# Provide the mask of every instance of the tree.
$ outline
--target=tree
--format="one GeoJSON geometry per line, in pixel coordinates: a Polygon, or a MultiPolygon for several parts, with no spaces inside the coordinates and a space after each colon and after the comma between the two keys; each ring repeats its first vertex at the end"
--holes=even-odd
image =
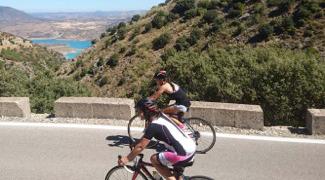
{"type": "Polygon", "coordinates": [[[140,21],[139,20],[141,16],[137,14],[138,15],[134,15],[131,20],[134,22],[140,21]]]}
{"type": "Polygon", "coordinates": [[[163,34],[153,40],[153,48],[154,50],[158,50],[165,47],[170,41],[171,39],[171,35],[167,33],[163,33],[163,34]]]}
{"type": "Polygon", "coordinates": [[[173,13],[178,13],[176,14],[184,15],[185,11],[195,8],[195,0],[177,0],[176,3],[176,4],[172,10],[173,13]]]}

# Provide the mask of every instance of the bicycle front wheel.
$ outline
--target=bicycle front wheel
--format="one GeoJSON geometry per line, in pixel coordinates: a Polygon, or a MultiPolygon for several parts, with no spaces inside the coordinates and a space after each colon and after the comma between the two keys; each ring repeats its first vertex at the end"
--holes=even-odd
{"type": "Polygon", "coordinates": [[[190,117],[192,118],[185,119],[185,123],[190,130],[191,130],[193,134],[192,135],[193,138],[196,143],[197,147],[197,153],[205,153],[209,151],[214,145],[216,140],[216,136],[215,131],[212,125],[207,121],[203,119],[194,117],[190,117]]]}
{"type": "Polygon", "coordinates": [[[204,176],[193,176],[188,179],[190,180],[212,180],[214,179],[204,176]]]}
{"type": "MultiPolygon", "coordinates": [[[[141,119],[138,115],[134,115],[129,121],[128,126],[128,134],[132,142],[132,143],[136,143],[141,139],[144,134],[145,129],[146,125],[146,121],[141,119]]],[[[150,148],[156,146],[158,143],[159,142],[155,140],[151,140],[147,148],[150,148]]]]}
{"type": "MultiPolygon", "coordinates": [[[[107,174],[105,178],[105,180],[122,180],[120,179],[127,180],[133,180],[134,172],[132,173],[128,171],[122,166],[116,166],[110,170],[107,174]]],[[[148,178],[141,172],[139,172],[135,179],[138,180],[148,180],[148,178]]],[[[130,166],[127,166],[127,168],[133,170],[134,168],[130,166]]]]}

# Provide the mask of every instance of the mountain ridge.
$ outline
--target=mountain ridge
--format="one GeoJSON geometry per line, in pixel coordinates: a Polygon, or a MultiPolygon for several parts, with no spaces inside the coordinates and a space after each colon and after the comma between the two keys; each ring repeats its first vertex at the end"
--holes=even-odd
{"type": "Polygon", "coordinates": [[[34,22],[32,23],[40,22],[41,20],[32,16],[27,13],[24,12],[10,7],[4,6],[0,6],[0,25],[6,24],[9,25],[17,24],[22,23],[29,23],[34,22]]]}

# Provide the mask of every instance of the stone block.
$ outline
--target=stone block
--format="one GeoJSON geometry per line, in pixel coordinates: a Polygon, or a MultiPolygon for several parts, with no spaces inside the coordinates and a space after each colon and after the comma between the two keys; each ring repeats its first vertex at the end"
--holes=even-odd
{"type": "Polygon", "coordinates": [[[325,135],[325,109],[308,109],[307,113],[306,122],[306,126],[310,134],[325,135]]]}
{"type": "Polygon", "coordinates": [[[135,114],[134,107],[134,102],[132,99],[120,98],[111,98],[89,97],[62,97],[55,102],[55,115],[58,117],[63,117],[86,118],[110,119],[123,119],[127,120],[131,118],[135,114]]]}
{"type": "Polygon", "coordinates": [[[0,116],[15,117],[19,117],[28,118],[32,115],[31,114],[29,99],[28,97],[0,97],[0,116]]]}
{"type": "Polygon", "coordinates": [[[186,117],[199,117],[204,119],[210,122],[211,124],[219,126],[228,126],[241,128],[258,129],[263,129],[264,125],[263,111],[260,106],[256,105],[235,104],[231,103],[227,103],[207,102],[191,101],[192,104],[188,113],[186,117]]]}

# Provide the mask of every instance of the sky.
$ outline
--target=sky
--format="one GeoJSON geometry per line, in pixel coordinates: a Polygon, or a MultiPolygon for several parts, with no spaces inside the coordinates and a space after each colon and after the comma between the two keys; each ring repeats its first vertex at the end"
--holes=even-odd
{"type": "Polygon", "coordinates": [[[20,10],[27,12],[64,12],[71,11],[75,12],[88,11],[114,11],[137,10],[149,10],[152,6],[157,5],[160,3],[165,2],[165,0],[0,0],[0,6],[8,6],[20,10]]]}

